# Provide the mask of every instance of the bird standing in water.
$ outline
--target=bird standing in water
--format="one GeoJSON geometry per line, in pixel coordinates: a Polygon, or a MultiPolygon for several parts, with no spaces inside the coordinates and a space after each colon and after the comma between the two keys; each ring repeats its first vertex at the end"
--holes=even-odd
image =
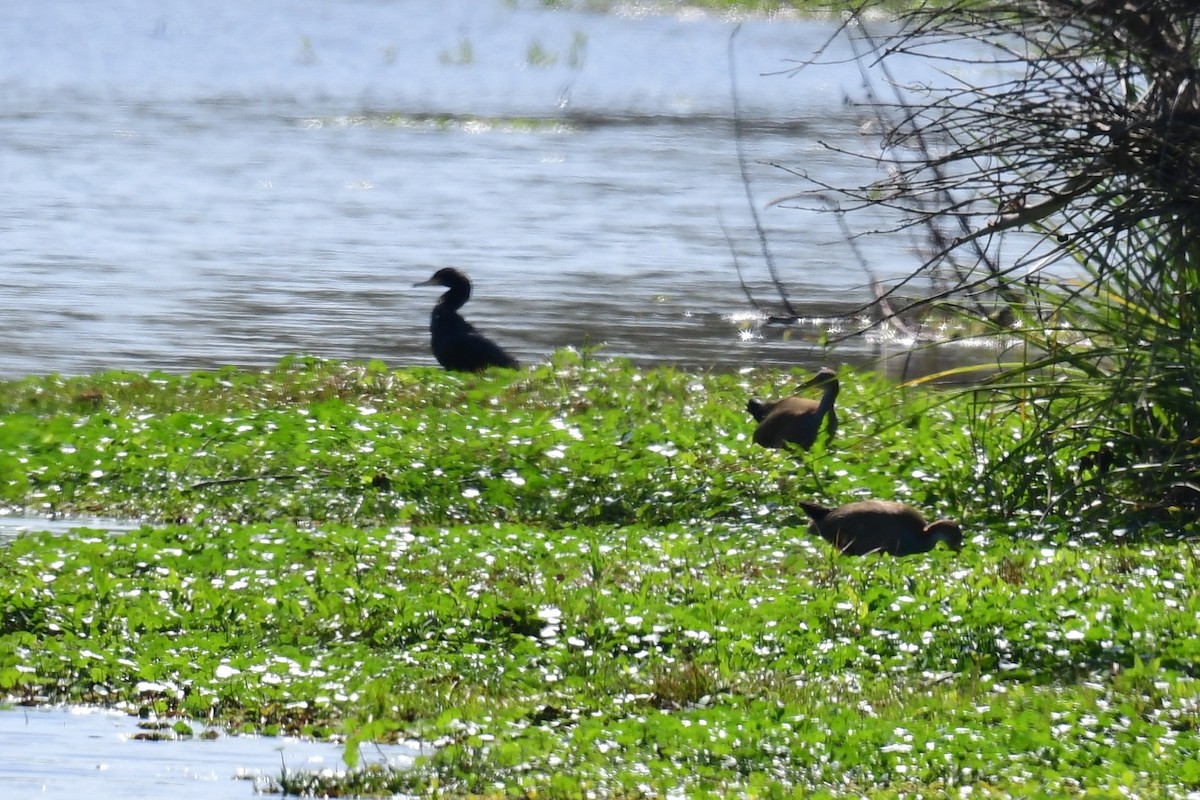
{"type": "Polygon", "coordinates": [[[492,367],[519,368],[519,362],[459,315],[459,309],[470,299],[471,283],[464,273],[454,268],[440,268],[429,280],[413,284],[417,286],[438,285],[449,289],[438,299],[431,316],[430,328],[433,352],[437,360],[446,370],[476,372],[492,367]]]}
{"type": "Polygon", "coordinates": [[[809,530],[831,543],[841,553],[855,556],[884,551],[897,557],[928,552],[941,540],[955,551],[961,550],[963,538],[961,529],[957,523],[944,519],[928,524],[917,510],[901,503],[891,501],[867,500],[847,504],[834,509],[803,501],[799,503],[811,520],[809,530]]]}
{"type": "Polygon", "coordinates": [[[754,441],[761,446],[769,448],[783,448],[787,442],[793,443],[808,451],[814,444],[823,420],[828,416],[827,434],[830,439],[836,432],[838,423],[834,404],[840,388],[835,370],[823,367],[811,379],[797,387],[797,393],[817,385],[825,390],[819,402],[808,398],[792,396],[772,403],[753,398],[747,403],[747,409],[758,423],[753,435],[754,441]]]}

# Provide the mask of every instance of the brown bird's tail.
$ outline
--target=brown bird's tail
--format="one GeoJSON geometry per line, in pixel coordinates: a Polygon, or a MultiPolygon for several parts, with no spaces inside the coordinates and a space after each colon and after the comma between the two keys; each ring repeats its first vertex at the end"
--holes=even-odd
{"type": "Polygon", "coordinates": [[[832,509],[813,503],[805,501],[798,501],[798,503],[812,520],[819,522],[824,519],[827,515],[831,513],[832,509]]]}

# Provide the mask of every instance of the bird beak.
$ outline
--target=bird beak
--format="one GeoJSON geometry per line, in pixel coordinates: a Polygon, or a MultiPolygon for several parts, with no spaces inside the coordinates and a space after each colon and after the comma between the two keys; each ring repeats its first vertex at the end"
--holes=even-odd
{"type": "Polygon", "coordinates": [[[424,286],[437,285],[432,277],[429,279],[424,281],[418,282],[413,284],[414,287],[420,287],[424,286]]]}

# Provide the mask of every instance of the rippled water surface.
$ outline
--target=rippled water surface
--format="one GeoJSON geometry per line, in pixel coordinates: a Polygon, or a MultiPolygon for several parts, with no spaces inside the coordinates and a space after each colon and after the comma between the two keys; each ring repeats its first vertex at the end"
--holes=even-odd
{"type": "MultiPolygon", "coordinates": [[[[224,364],[265,365],[294,352],[404,364],[431,363],[426,323],[437,290],[411,288],[442,265],[458,265],[477,282],[467,315],[527,362],[563,346],[604,345],[607,354],[695,366],[814,363],[821,358],[812,322],[786,335],[745,322],[752,308],[739,287],[732,259],[736,252],[756,297],[775,302],[744,195],[736,157],[728,49],[735,22],[699,12],[602,14],[480,0],[420,3],[397,0],[284,0],[207,4],[170,0],[118,0],[97,15],[82,0],[8,0],[0,12],[0,121],[6,199],[1,209],[0,376],[115,368],[184,370],[224,364]]],[[[851,64],[810,68],[793,77],[777,73],[820,49],[836,27],[823,20],[750,19],[737,36],[736,67],[751,185],[789,294],[803,318],[826,318],[868,300],[867,280],[830,217],[767,203],[803,187],[782,165],[832,183],[862,183],[878,177],[870,163],[835,155],[826,145],[857,148],[865,111],[845,102],[862,84],[851,64]]],[[[918,262],[907,236],[865,239],[864,255],[882,277],[904,274],[918,262]]],[[[868,362],[897,351],[859,342],[833,357],[868,362]]],[[[824,53],[830,61],[850,55],[840,39],[824,53]]]]}

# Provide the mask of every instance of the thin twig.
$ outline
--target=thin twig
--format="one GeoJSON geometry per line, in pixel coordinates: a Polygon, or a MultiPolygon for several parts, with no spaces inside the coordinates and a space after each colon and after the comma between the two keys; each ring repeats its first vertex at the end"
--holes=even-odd
{"type": "Polygon", "coordinates": [[[740,286],[750,303],[760,314],[768,315],[766,309],[758,302],[745,282],[737,252],[727,227],[720,206],[717,210],[718,221],[732,257],[740,286]]]}
{"type": "Polygon", "coordinates": [[[187,487],[189,491],[212,486],[220,486],[259,481],[278,480],[296,480],[313,475],[325,475],[332,474],[327,470],[315,470],[307,473],[270,474],[251,476],[242,476],[208,479],[195,482],[187,487]]]}

